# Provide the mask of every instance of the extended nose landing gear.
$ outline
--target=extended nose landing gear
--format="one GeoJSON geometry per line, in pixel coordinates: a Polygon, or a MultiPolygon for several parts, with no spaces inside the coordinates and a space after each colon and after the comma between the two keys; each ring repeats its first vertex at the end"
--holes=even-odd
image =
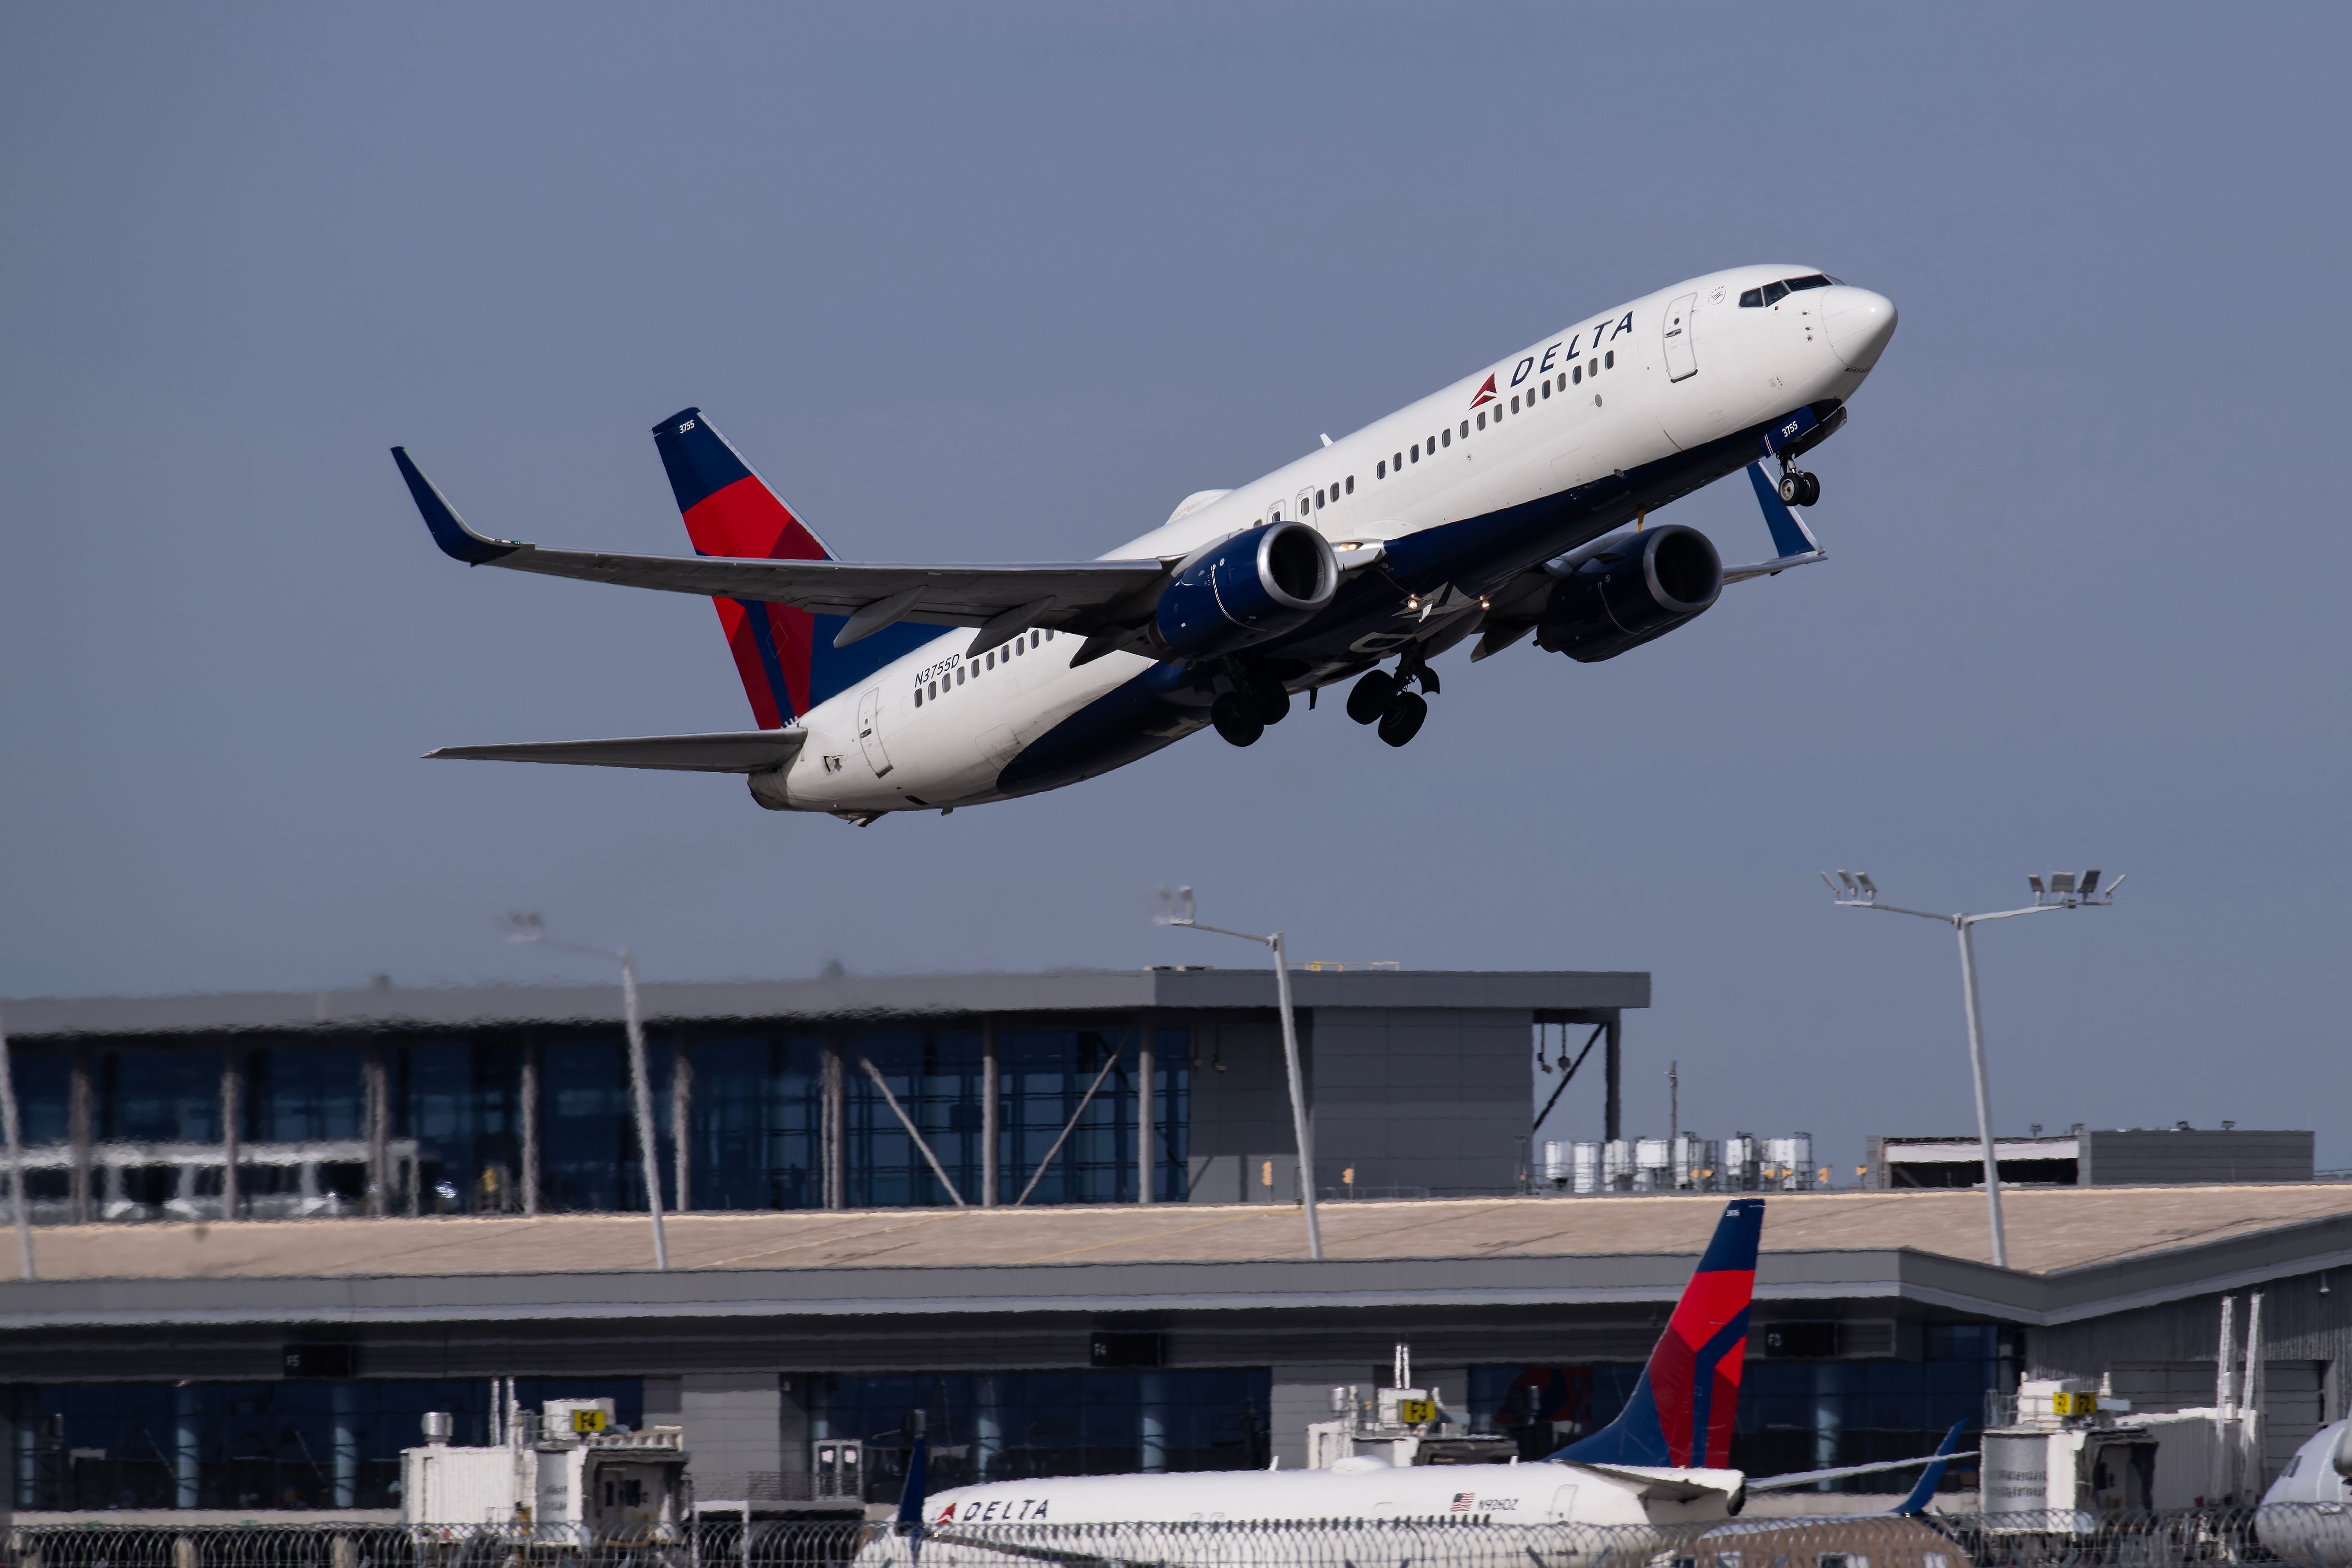
{"type": "Polygon", "coordinates": [[[1377,724],[1381,740],[1392,746],[1402,747],[1415,736],[1427,718],[1428,705],[1424,696],[1407,688],[1417,680],[1425,692],[1435,693],[1439,689],[1438,679],[1423,660],[1418,647],[1409,649],[1394,675],[1376,668],[1366,673],[1350,691],[1346,707],[1349,717],[1360,724],[1377,724]]]}
{"type": "Polygon", "coordinates": [[[1809,507],[1819,501],[1822,488],[1816,475],[1790,467],[1785,468],[1779,481],[1778,493],[1782,504],[1794,507],[1809,507]]]}

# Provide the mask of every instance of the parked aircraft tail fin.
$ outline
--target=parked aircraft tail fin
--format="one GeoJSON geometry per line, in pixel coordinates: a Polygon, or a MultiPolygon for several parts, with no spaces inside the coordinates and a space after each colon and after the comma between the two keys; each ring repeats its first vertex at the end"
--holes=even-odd
{"type": "MultiPolygon", "coordinates": [[[[831,644],[845,617],[819,615],[782,604],[720,597],[713,601],[759,727],[775,729],[851,686],[912,647],[940,636],[939,628],[902,623],[842,649],[831,644]]],[[[695,551],[707,557],[820,561],[835,559],[824,543],[760,478],[696,407],[689,406],[654,427],[655,440],[695,551]]]]}
{"type": "Polygon", "coordinates": [[[1608,1426],[1549,1456],[1554,1459],[1605,1465],[1727,1468],[1764,1208],[1761,1198],[1740,1198],[1727,1203],[1715,1232],[1622,1414],[1608,1426]]]}

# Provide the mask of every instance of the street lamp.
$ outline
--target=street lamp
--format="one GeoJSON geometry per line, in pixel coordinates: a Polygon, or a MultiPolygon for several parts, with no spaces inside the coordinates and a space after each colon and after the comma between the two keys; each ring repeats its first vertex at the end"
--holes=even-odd
{"type": "Polygon", "coordinates": [[[4,1131],[11,1189],[13,1218],[18,1244],[20,1278],[28,1281],[37,1278],[24,1170],[17,1107],[14,1091],[13,1063],[4,1025],[0,1026],[0,1131],[4,1131]]]}
{"type": "Polygon", "coordinates": [[[1261,935],[1201,924],[1195,918],[1192,889],[1184,886],[1171,894],[1164,887],[1160,893],[1164,911],[1154,919],[1156,923],[1229,935],[1272,948],[1286,1073],[1310,1257],[1320,1261],[1323,1256],[1316,1203],[1314,1162],[1310,1127],[1305,1099],[1283,933],[1261,935]]]}
{"type": "Polygon", "coordinates": [[[1976,970],[1971,932],[1975,924],[2063,909],[2108,906],[2126,876],[2119,876],[2100,893],[2101,871],[2063,872],[2027,876],[2034,901],[2028,906],[1996,912],[1944,914],[1896,907],[1878,902],[1878,890],[1869,875],[1838,870],[1832,881],[1829,872],[1821,873],[1838,907],[1869,909],[1933,920],[1954,926],[1958,933],[1975,1097],[1995,1266],[2008,1267],[1976,970]]]}
{"type": "Polygon", "coordinates": [[[656,1270],[667,1271],[667,1260],[651,1101],[636,989],[636,972],[633,955],[626,950],[609,950],[548,938],[541,914],[520,910],[508,916],[509,942],[538,945],[550,950],[614,960],[621,965],[626,1037],[636,1125],[651,1222],[656,1270]]]}

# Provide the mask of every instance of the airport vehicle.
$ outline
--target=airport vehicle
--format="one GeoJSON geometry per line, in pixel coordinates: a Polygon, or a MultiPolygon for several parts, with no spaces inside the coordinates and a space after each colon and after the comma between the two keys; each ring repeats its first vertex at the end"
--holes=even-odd
{"type": "Polygon", "coordinates": [[[892,811],[953,808],[1035,794],[1108,773],[1205,727],[1246,746],[1289,712],[1294,694],[1352,680],[1346,712],[1400,747],[1420,731],[1441,682],[1431,660],[1475,636],[1474,663],[1524,639],[1585,663],[1609,659],[1685,625],[1713,605],[1725,584],[1822,561],[1825,553],[1794,510],[1817,501],[1821,484],[1798,461],[1845,423],[1849,400],[1875,365],[1897,322],[1890,300],[1804,266],[1755,266],[1698,277],[1585,319],[1255,481],[1186,497],[1163,524],[1098,560],[1040,564],[872,564],[840,562],[695,407],[656,426],[655,438],[697,555],[684,558],[555,550],[483,536],[467,526],[403,447],[394,457],[439,547],[463,563],[713,597],[759,728],[722,733],[443,748],[430,756],[745,773],[761,806],[830,813],[863,826],[892,811]],[[1745,468],[1766,515],[1775,555],[1727,570],[1714,543],[1696,529],[1649,521],[1659,507],[1745,468]]]}

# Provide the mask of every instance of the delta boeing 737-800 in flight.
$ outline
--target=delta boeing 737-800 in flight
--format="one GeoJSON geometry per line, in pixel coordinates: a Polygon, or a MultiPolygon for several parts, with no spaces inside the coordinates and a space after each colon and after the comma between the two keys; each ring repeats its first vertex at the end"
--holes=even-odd
{"type": "Polygon", "coordinates": [[[1289,713],[1294,694],[1352,679],[1346,712],[1399,747],[1420,731],[1440,682],[1432,659],[1473,637],[1475,662],[1534,634],[1534,646],[1588,663],[1612,658],[1683,625],[1711,607],[1725,584],[1824,559],[1798,514],[1821,490],[1797,460],[1832,433],[1894,331],[1897,313],[1887,298],[1804,267],[1746,267],[1690,280],[1585,319],[1248,485],[1188,496],[1160,527],[1096,561],[1036,564],[869,564],[841,562],[693,407],[654,429],[696,555],[683,558],[562,551],[486,537],[470,530],[402,447],[393,455],[439,547],[464,563],[712,597],[759,728],[732,732],[444,748],[430,756],[744,773],[760,805],[830,814],[864,825],[895,810],[954,808],[1041,793],[1110,772],[1206,726],[1244,747],[1289,713]],[[1772,558],[1727,569],[1707,536],[1648,514],[1746,468],[1776,548],[1772,558]]]}

